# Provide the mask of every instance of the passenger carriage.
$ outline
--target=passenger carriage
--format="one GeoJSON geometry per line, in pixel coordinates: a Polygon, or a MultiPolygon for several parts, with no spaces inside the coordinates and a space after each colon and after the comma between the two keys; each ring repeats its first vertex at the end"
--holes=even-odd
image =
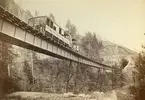
{"type": "Polygon", "coordinates": [[[72,47],[72,40],[71,35],[66,33],[63,29],[52,20],[48,17],[46,16],[37,16],[39,17],[34,17],[29,19],[28,24],[33,27],[40,31],[41,33],[49,39],[54,40],[52,41],[57,42],[61,44],[64,44],[65,46],[72,47]]]}

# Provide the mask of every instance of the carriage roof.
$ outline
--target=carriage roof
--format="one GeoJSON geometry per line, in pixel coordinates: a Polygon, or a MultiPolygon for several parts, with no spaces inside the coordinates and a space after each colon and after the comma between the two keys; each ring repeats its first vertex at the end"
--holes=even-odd
{"type": "MultiPolygon", "coordinates": [[[[70,36],[70,34],[65,32],[66,31],[64,29],[57,24],[54,20],[47,16],[36,16],[38,17],[33,17],[29,19],[38,18],[42,18],[43,17],[50,20],[54,23],[60,28],[64,31],[66,35],[70,36]]],[[[45,19],[45,21],[46,21],[46,20],[45,19]]]]}

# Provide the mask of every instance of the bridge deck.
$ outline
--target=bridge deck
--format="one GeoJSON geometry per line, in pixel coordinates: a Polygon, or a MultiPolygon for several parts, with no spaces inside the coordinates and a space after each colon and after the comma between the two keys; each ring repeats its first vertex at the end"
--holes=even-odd
{"type": "Polygon", "coordinates": [[[47,38],[44,36],[37,30],[30,26],[26,23],[21,20],[6,10],[4,10],[1,6],[0,9],[0,39],[6,42],[8,42],[12,44],[16,45],[29,49],[45,54],[55,57],[63,59],[66,59],[70,60],[84,64],[94,67],[99,68],[112,69],[111,67],[97,62],[90,59],[76,52],[75,52],[69,48],[64,45],[60,45],[60,44],[52,40],[47,38]]]}

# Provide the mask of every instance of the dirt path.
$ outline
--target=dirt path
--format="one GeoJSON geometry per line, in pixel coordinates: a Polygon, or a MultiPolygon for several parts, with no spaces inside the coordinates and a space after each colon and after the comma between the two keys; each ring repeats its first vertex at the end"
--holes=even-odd
{"type": "Polygon", "coordinates": [[[71,93],[63,94],[55,94],[49,93],[33,92],[18,92],[8,95],[8,98],[10,98],[6,100],[117,100],[116,93],[115,91],[112,91],[107,93],[99,92],[93,92],[95,93],[84,95],[86,94],[81,94],[75,95],[71,93]]]}

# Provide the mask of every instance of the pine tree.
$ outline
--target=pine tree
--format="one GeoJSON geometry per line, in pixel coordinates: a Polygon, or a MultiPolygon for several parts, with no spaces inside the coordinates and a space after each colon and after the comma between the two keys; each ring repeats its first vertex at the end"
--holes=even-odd
{"type": "Polygon", "coordinates": [[[88,55],[88,57],[101,62],[101,58],[100,57],[99,52],[103,46],[102,42],[99,40],[97,38],[95,34],[96,33],[87,32],[84,37],[83,37],[81,41],[82,41],[81,48],[82,46],[82,49],[86,52],[84,53],[88,55]]]}
{"type": "Polygon", "coordinates": [[[135,81],[134,79],[135,83],[135,91],[134,89],[135,93],[136,100],[140,100],[138,99],[143,100],[144,100],[145,96],[144,93],[145,95],[145,52],[143,52],[139,54],[137,58],[135,63],[135,67],[137,71],[135,71],[134,76],[135,81]]]}
{"type": "Polygon", "coordinates": [[[77,34],[77,27],[73,24],[69,21],[71,20],[67,20],[66,27],[65,25],[66,29],[66,32],[70,34],[72,37],[72,38],[76,39],[75,38],[77,34]]]}

